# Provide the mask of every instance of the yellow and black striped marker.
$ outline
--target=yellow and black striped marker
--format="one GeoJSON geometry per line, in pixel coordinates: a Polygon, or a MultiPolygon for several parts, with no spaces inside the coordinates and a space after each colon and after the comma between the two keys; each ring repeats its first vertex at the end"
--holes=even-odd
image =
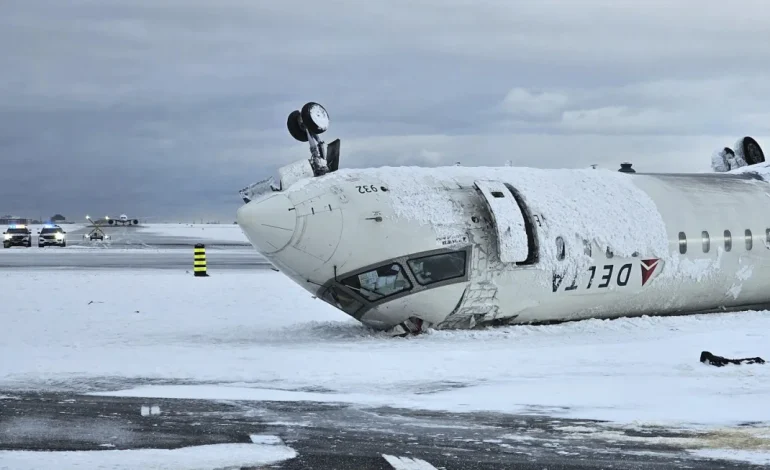
{"type": "Polygon", "coordinates": [[[202,244],[196,244],[194,248],[194,264],[193,268],[195,277],[208,277],[207,271],[205,250],[205,246],[202,244]]]}

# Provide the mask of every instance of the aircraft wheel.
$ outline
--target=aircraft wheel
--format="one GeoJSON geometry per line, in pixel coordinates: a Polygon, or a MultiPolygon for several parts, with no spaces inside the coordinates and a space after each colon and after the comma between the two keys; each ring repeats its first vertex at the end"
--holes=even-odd
{"type": "Polygon", "coordinates": [[[324,107],[317,103],[313,102],[309,102],[304,105],[301,111],[302,122],[311,133],[317,135],[326,131],[329,126],[329,117],[327,112],[324,107]]]}
{"type": "Polygon", "coordinates": [[[287,123],[287,127],[292,137],[296,140],[302,142],[308,142],[308,137],[300,121],[301,117],[300,111],[296,110],[288,115],[287,123]]]}
{"type": "Polygon", "coordinates": [[[754,138],[748,137],[742,138],[740,144],[743,156],[747,164],[751,165],[765,162],[765,158],[761,148],[754,138]]]}

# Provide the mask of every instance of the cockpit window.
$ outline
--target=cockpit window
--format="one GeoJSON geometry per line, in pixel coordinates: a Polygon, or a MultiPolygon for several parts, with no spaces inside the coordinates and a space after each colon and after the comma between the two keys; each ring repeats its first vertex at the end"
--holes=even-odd
{"type": "Polygon", "coordinates": [[[356,291],[366,298],[371,301],[376,301],[384,298],[412,288],[411,281],[406,277],[400,264],[396,263],[391,263],[373,270],[355,275],[342,280],[342,284],[356,291]]]}
{"type": "Polygon", "coordinates": [[[427,285],[454,278],[464,277],[466,269],[466,250],[454,252],[445,253],[409,260],[408,263],[418,283],[422,285],[427,285]]]}
{"type": "Polygon", "coordinates": [[[41,229],[40,234],[60,233],[62,232],[62,229],[57,227],[58,228],[45,228],[41,229]]]}
{"type": "Polygon", "coordinates": [[[339,308],[349,314],[353,315],[359,308],[363,306],[363,303],[359,301],[339,287],[331,286],[324,294],[323,299],[330,304],[339,308]]]}
{"type": "Polygon", "coordinates": [[[29,230],[25,228],[10,228],[6,230],[8,234],[28,234],[29,230]]]}

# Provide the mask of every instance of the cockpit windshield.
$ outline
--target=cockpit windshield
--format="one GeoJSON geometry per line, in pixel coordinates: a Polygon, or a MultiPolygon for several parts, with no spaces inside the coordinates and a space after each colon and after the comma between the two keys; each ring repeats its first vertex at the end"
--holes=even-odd
{"type": "Polygon", "coordinates": [[[28,234],[29,230],[25,228],[9,228],[6,233],[11,234],[28,234]]]}
{"type": "Polygon", "coordinates": [[[466,251],[461,251],[438,254],[409,260],[408,263],[418,283],[423,286],[451,279],[465,276],[466,266],[466,251]]]}
{"type": "Polygon", "coordinates": [[[356,291],[370,301],[376,301],[389,296],[411,289],[411,283],[405,274],[400,264],[396,263],[391,263],[372,270],[355,275],[342,280],[342,284],[356,291]]]}
{"type": "Polygon", "coordinates": [[[61,233],[63,230],[59,227],[55,227],[57,228],[42,228],[40,232],[40,234],[46,234],[57,233],[61,233]]]}

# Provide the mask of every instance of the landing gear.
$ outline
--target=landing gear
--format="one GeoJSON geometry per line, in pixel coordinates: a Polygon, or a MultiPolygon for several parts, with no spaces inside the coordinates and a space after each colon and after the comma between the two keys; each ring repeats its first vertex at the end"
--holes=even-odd
{"type": "Polygon", "coordinates": [[[330,122],[329,115],[323,106],[314,102],[308,102],[299,110],[292,111],[289,115],[287,121],[287,127],[290,134],[297,141],[309,143],[311,154],[310,163],[314,176],[320,176],[335,171],[339,164],[339,148],[340,144],[338,139],[329,144],[330,158],[327,162],[327,150],[324,143],[318,136],[328,130],[330,122]]]}

